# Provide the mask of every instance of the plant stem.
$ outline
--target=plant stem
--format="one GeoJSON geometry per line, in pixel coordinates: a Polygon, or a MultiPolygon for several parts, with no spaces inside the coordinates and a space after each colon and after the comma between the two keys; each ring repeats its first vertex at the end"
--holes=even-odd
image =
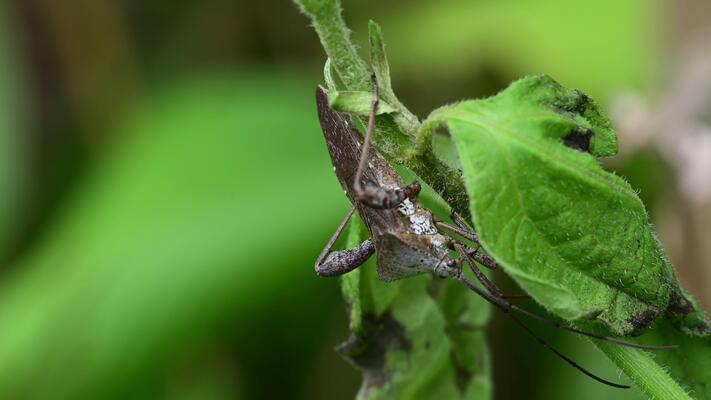
{"type": "Polygon", "coordinates": [[[323,47],[331,60],[343,83],[348,90],[368,91],[372,90],[369,70],[366,63],[358,56],[356,49],[350,39],[350,32],[342,19],[340,1],[328,0],[295,0],[301,9],[310,19],[319,37],[323,47]]]}
{"type": "MultiPolygon", "coordinates": [[[[410,169],[437,192],[449,205],[452,209],[469,220],[470,219],[469,202],[463,182],[461,174],[441,161],[434,153],[429,143],[419,143],[416,134],[420,123],[403,105],[401,112],[406,116],[397,120],[390,115],[382,115],[377,118],[376,127],[373,137],[374,146],[391,162],[400,164],[410,169]]],[[[293,0],[310,19],[333,66],[347,90],[371,91],[371,72],[364,60],[360,58],[350,38],[350,32],[342,19],[340,1],[336,0],[293,0]]]]}
{"type": "Polygon", "coordinates": [[[690,400],[692,399],[679,385],[659,364],[655,362],[651,355],[647,352],[614,345],[613,343],[593,342],[597,347],[604,352],[606,356],[614,362],[650,399],[669,400],[690,400]]]}

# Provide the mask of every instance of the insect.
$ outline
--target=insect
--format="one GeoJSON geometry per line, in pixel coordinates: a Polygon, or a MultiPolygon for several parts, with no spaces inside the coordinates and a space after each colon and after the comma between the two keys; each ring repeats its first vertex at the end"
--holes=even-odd
{"type": "Polygon", "coordinates": [[[381,280],[392,281],[424,273],[432,273],[440,277],[457,280],[507,314],[533,338],[569,364],[590,377],[606,385],[621,388],[630,387],[608,381],[590,372],[551,346],[536,334],[514,314],[522,315],[571,332],[628,347],[651,350],[673,349],[677,346],[653,346],[641,345],[576,329],[530,312],[510,302],[511,298],[521,296],[506,296],[482,273],[477,264],[493,269],[498,267],[495,261],[481,251],[477,235],[455,213],[451,215],[456,226],[437,220],[432,212],[419,203],[417,197],[421,186],[415,181],[406,186],[397,173],[380,154],[370,148],[370,144],[378,102],[378,86],[374,84],[374,97],[364,139],[348,114],[337,112],[330,108],[326,89],[318,86],[316,93],[318,115],[336,175],[352,205],[346,216],[336,230],[315,262],[316,274],[327,277],[342,275],[358,267],[375,253],[378,276],[381,280]],[[370,234],[370,239],[351,249],[330,251],[356,209],[370,234]],[[466,264],[483,287],[476,285],[464,275],[463,264],[466,264]],[[474,243],[474,249],[443,231],[454,233],[474,243]]]}

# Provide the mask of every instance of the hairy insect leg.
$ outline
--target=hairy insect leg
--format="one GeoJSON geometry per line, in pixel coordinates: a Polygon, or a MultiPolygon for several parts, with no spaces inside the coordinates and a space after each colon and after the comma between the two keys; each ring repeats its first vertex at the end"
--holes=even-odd
{"type": "MultiPolygon", "coordinates": [[[[460,229],[466,233],[471,236],[471,241],[475,243],[481,248],[481,243],[478,236],[466,223],[456,212],[452,211],[450,217],[460,229]]],[[[497,269],[498,265],[494,259],[489,256],[485,254],[480,253],[481,257],[481,260],[477,259],[481,264],[488,267],[492,269],[497,269]]]]}
{"type": "MultiPolygon", "coordinates": [[[[464,250],[468,255],[472,257],[478,262],[483,265],[484,265],[477,256],[483,255],[476,249],[471,248],[467,247],[462,243],[455,240],[455,243],[458,243],[463,246],[464,250]]],[[[522,295],[511,295],[501,294],[499,297],[506,300],[531,300],[531,296],[520,294],[522,295]]],[[[464,260],[463,256],[457,260],[460,264],[464,260]]],[[[495,285],[492,281],[492,285],[496,286],[495,285]]]]}
{"type": "Polygon", "coordinates": [[[443,228],[455,233],[476,244],[480,245],[479,237],[475,232],[468,230],[470,229],[450,225],[450,224],[441,221],[437,221],[437,225],[443,228]]]}
{"type": "Polygon", "coordinates": [[[455,218],[456,214],[452,212],[453,220],[457,223],[458,227],[456,227],[441,221],[436,222],[437,226],[457,234],[466,239],[476,244],[477,248],[468,250],[467,254],[475,258],[482,265],[493,270],[498,268],[498,265],[493,258],[479,251],[481,247],[478,235],[472,231],[460,220],[458,216],[455,218]]]}
{"type": "Polygon", "coordinates": [[[503,296],[499,288],[480,271],[478,267],[465,248],[460,243],[455,243],[455,247],[458,252],[460,256],[469,266],[472,271],[476,277],[489,292],[493,295],[499,298],[503,296]]]}
{"type": "MultiPolygon", "coordinates": [[[[473,258],[482,265],[492,270],[498,269],[498,264],[489,256],[481,251],[481,246],[479,245],[475,248],[470,247],[462,242],[450,236],[449,239],[451,239],[453,243],[458,243],[465,247],[466,254],[473,258]]],[[[439,222],[435,223],[439,226],[439,222]]]]}
{"type": "Polygon", "coordinates": [[[375,249],[372,240],[368,239],[353,249],[341,250],[331,252],[331,249],[355,211],[355,206],[352,206],[345,217],[336,230],[315,262],[315,271],[320,276],[329,277],[342,275],[353,270],[361,265],[374,253],[375,249]]]}
{"type": "Polygon", "coordinates": [[[403,188],[389,189],[373,184],[367,184],[363,187],[362,181],[364,170],[369,158],[369,153],[379,101],[379,86],[373,74],[374,99],[372,103],[361,154],[354,179],[354,191],[357,200],[373,208],[386,209],[397,207],[403,201],[408,198],[415,198],[419,193],[421,188],[418,182],[414,181],[403,188]]]}
{"type": "Polygon", "coordinates": [[[456,225],[462,229],[471,232],[472,234],[476,234],[473,231],[463,219],[454,211],[453,210],[450,214],[450,218],[454,221],[456,225]]]}

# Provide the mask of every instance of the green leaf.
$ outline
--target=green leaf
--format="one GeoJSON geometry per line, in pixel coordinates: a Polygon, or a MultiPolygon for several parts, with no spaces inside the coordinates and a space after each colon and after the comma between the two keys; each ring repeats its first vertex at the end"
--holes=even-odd
{"type": "MultiPolygon", "coordinates": [[[[365,116],[369,116],[375,98],[373,91],[354,91],[348,90],[340,91],[333,75],[331,58],[327,58],[324,67],[324,78],[328,91],[329,104],[334,110],[365,116]]],[[[376,115],[392,113],[398,110],[389,104],[381,97],[376,111],[376,115]]]]}
{"type": "MultiPolygon", "coordinates": [[[[608,120],[599,112],[594,101],[579,91],[566,89],[546,76],[533,76],[518,81],[496,96],[485,100],[467,101],[436,111],[432,120],[445,122],[456,144],[465,176],[474,221],[486,248],[531,295],[552,311],[569,320],[580,318],[601,321],[617,334],[626,335],[645,327],[658,315],[665,313],[679,317],[691,313],[691,303],[682,292],[671,266],[650,227],[644,207],[634,191],[624,180],[602,169],[595,157],[615,154],[617,147],[616,138],[608,120]],[[565,314],[559,311],[548,290],[566,294],[565,314]],[[589,151],[572,148],[564,143],[572,143],[589,151]]],[[[688,329],[708,329],[700,313],[696,319],[681,322],[688,329]]]]}
{"type": "Polygon", "coordinates": [[[378,24],[371,20],[369,23],[369,35],[370,53],[371,65],[376,77],[379,86],[380,86],[385,90],[388,95],[395,97],[391,87],[390,70],[389,65],[385,51],[385,44],[382,35],[381,29],[378,24]]]}
{"type": "MultiPolygon", "coordinates": [[[[626,335],[643,330],[656,320],[664,319],[691,335],[708,335],[708,319],[691,296],[680,287],[671,265],[650,227],[644,207],[634,191],[623,179],[602,169],[595,157],[615,154],[617,146],[616,137],[607,118],[600,113],[594,101],[579,91],[566,89],[547,76],[540,75],[521,79],[494,97],[482,100],[466,101],[435,111],[424,126],[427,132],[442,124],[446,126],[456,144],[465,178],[473,220],[485,248],[520,286],[552,313],[570,321],[598,323],[587,327],[605,325],[613,334],[626,335]]],[[[607,353],[625,372],[631,350],[613,350],[607,353]]],[[[645,391],[641,377],[628,374],[645,391]]],[[[647,379],[655,379],[652,375],[642,374],[647,379]]],[[[680,353],[668,352],[676,359],[680,353]]],[[[680,331],[676,337],[686,337],[680,331]]]]}
{"type": "Polygon", "coordinates": [[[385,49],[385,43],[380,26],[372,20],[369,23],[369,39],[371,67],[376,78],[380,91],[380,97],[391,105],[399,112],[393,115],[393,119],[400,129],[404,132],[414,133],[419,129],[420,125],[418,118],[407,109],[399,100],[395,94],[391,86],[390,69],[385,49]]]}
{"type": "MultiPolygon", "coordinates": [[[[478,400],[492,398],[491,375],[489,367],[489,357],[485,341],[484,329],[489,313],[489,305],[481,299],[471,295],[457,282],[435,280],[425,276],[387,283],[379,281],[372,260],[342,278],[342,290],[350,311],[351,338],[339,347],[341,352],[363,371],[363,381],[358,399],[413,399],[438,398],[478,400]]],[[[359,219],[351,224],[348,246],[358,245],[368,234],[359,219]]]]}
{"type": "MultiPolygon", "coordinates": [[[[375,98],[373,92],[353,91],[339,91],[335,92],[329,92],[329,104],[334,110],[366,116],[370,114],[373,102],[375,98]]],[[[398,111],[385,101],[380,100],[378,104],[376,115],[386,114],[398,111]]]]}

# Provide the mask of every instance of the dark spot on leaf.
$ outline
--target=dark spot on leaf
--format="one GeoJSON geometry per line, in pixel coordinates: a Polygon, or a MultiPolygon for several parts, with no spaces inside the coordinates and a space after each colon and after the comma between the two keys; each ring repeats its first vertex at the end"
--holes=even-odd
{"type": "Polygon", "coordinates": [[[546,99],[542,104],[551,108],[561,115],[575,121],[576,117],[583,116],[592,108],[594,111],[595,107],[593,103],[592,105],[591,98],[580,90],[575,90],[571,93],[557,96],[553,99],[546,99]]]}
{"type": "Polygon", "coordinates": [[[451,136],[450,130],[446,124],[441,124],[437,126],[436,125],[434,132],[434,133],[449,137],[451,136]]]}
{"type": "Polygon", "coordinates": [[[590,102],[590,97],[584,93],[579,90],[575,90],[576,95],[577,95],[573,104],[572,111],[577,114],[583,115],[587,109],[590,102]]]}
{"type": "Polygon", "coordinates": [[[677,289],[672,291],[670,298],[669,304],[666,311],[672,318],[676,325],[686,332],[690,332],[693,334],[707,336],[711,331],[711,330],[705,317],[701,317],[694,312],[694,305],[685,297],[678,287],[677,289]]]}
{"type": "Polygon", "coordinates": [[[711,332],[711,328],[708,325],[701,323],[698,324],[688,328],[689,330],[694,332],[699,335],[705,336],[709,334],[711,332]]]}
{"type": "Polygon", "coordinates": [[[693,306],[690,301],[683,296],[678,290],[673,290],[671,294],[669,304],[666,311],[669,313],[676,315],[686,315],[691,313],[694,311],[693,306]]]}
{"type": "Polygon", "coordinates": [[[564,138],[564,144],[568,147],[580,151],[585,152],[589,152],[590,145],[590,141],[593,135],[593,131],[587,128],[576,127],[570,134],[564,138]]]}
{"type": "Polygon", "coordinates": [[[336,347],[336,351],[353,362],[363,372],[363,388],[381,387],[388,381],[389,376],[386,370],[385,359],[389,350],[399,348],[407,352],[411,351],[412,345],[406,336],[405,331],[401,324],[388,312],[379,317],[372,314],[367,314],[362,316],[363,331],[360,335],[352,332],[348,340],[336,347]]]}
{"type": "Polygon", "coordinates": [[[655,318],[658,314],[658,311],[650,308],[643,312],[630,318],[629,322],[636,330],[640,330],[645,328],[649,326],[649,325],[655,318]]]}

